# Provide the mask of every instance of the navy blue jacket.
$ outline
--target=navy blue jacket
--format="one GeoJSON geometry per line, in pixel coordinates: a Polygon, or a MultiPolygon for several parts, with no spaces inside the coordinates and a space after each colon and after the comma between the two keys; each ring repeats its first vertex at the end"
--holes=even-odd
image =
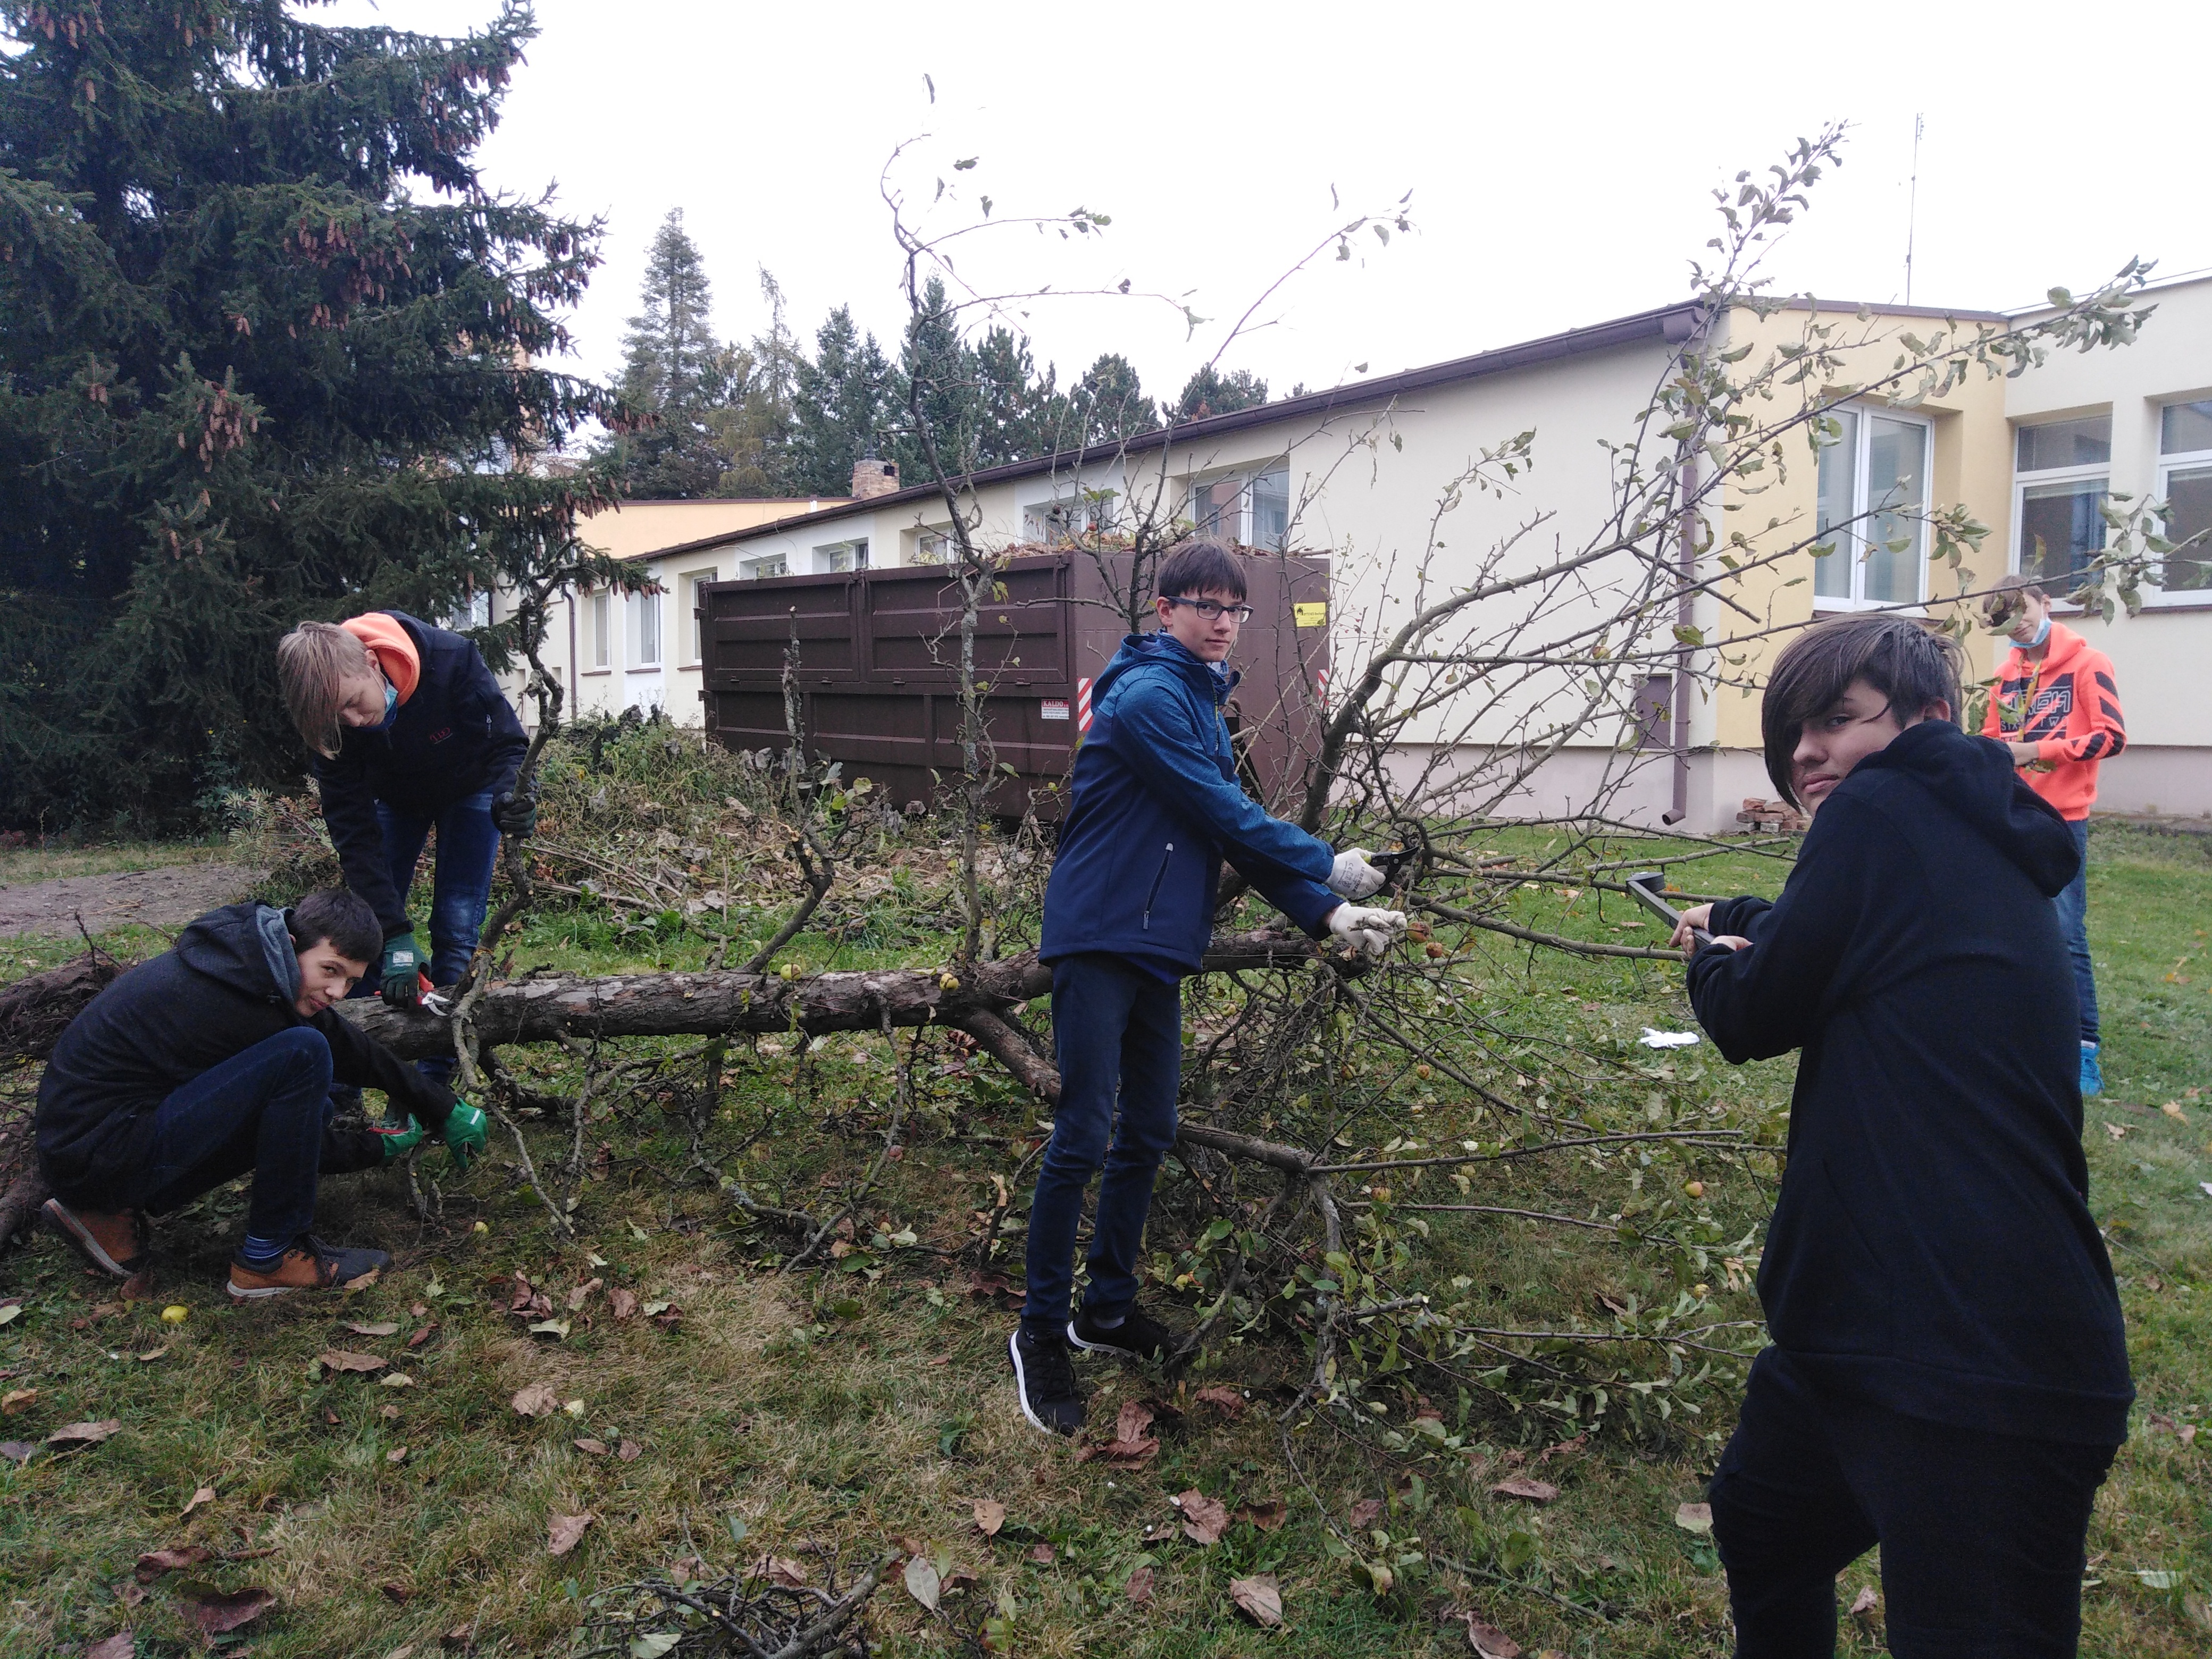
{"type": "Polygon", "coordinates": [[[1197,971],[1210,939],[1220,863],[1224,856],[1268,899],[1312,936],[1324,937],[1324,920],[1343,900],[1325,886],[1335,858],[1328,844],[1266,811],[1241,788],[1222,707],[1235,684],[1166,635],[1129,635],[1093,687],[1093,717],[1073,768],[1069,808],[1060,830],[1046,896],[1040,959],[1048,964],[1085,951],[1121,955],[1168,978],[1197,971]]]}
{"type": "Polygon", "coordinates": [[[511,790],[528,743],[520,722],[472,641],[396,611],[384,612],[400,624],[416,647],[421,668],[414,690],[383,727],[342,729],[341,751],[334,759],[313,758],[325,822],[349,887],[372,906],[388,936],[409,928],[404,894],[394,890],[375,805],[380,801],[415,816],[429,817],[456,801],[485,792],[495,795],[511,790]]]}
{"type": "Polygon", "coordinates": [[[272,1036],[306,1024],[329,1042],[336,1082],[378,1089],[434,1133],[441,1130],[454,1099],[443,1085],[417,1070],[330,1008],[304,1021],[292,1005],[300,992],[297,958],[282,910],[248,902],[217,908],[187,925],[171,950],[125,971],[95,997],[63,1031],[40,1079],[34,1117],[35,1145],[47,1180],[65,1200],[94,1209],[118,1209],[150,1155],[160,1105],[173,1091],[272,1036]]]}
{"type": "Polygon", "coordinates": [[[1739,898],[1715,906],[1711,930],[1749,938],[1750,951],[1703,948],[1688,966],[1698,1018],[1731,1063],[1801,1050],[1784,1174],[1758,1285],[1773,1340],[1820,1382],[1918,1419],[2089,1445],[2120,1443],[2132,1394],[2119,1304],[2106,1249],[2086,1200],[2076,988],[2052,902],[2079,867],[2069,826],[2021,782],[2003,747],[1933,720],[1913,726],[1856,767],[1820,806],[1779,900],[1739,898]]]}

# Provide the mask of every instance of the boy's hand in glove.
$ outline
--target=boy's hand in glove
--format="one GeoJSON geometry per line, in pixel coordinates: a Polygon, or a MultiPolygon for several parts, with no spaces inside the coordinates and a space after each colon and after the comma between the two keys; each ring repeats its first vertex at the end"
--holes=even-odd
{"type": "Polygon", "coordinates": [[[485,1152],[488,1136],[488,1120],[484,1112],[457,1098],[448,1115],[441,1133],[456,1168],[465,1174],[473,1159],[485,1152]]]}
{"type": "Polygon", "coordinates": [[[526,836],[533,833],[538,808],[538,801],[534,789],[505,792],[495,799],[490,809],[490,816],[495,826],[503,836],[513,838],[526,836]]]}
{"type": "Polygon", "coordinates": [[[408,1155],[424,1139],[425,1130],[411,1115],[404,1115],[398,1121],[401,1127],[380,1127],[374,1128],[384,1164],[387,1165],[408,1155]]]}
{"type": "Polygon", "coordinates": [[[1403,912],[1346,904],[1339,907],[1326,918],[1329,932],[1339,943],[1358,950],[1371,958],[1379,958],[1390,944],[1405,934],[1407,919],[1403,912]]]}
{"type": "Polygon", "coordinates": [[[419,1005],[421,961],[410,931],[392,935],[386,942],[380,968],[382,1000],[392,1008],[416,1009],[419,1005]]]}
{"type": "Polygon", "coordinates": [[[1354,901],[1364,898],[1381,890],[1386,883],[1386,875],[1370,863],[1368,849],[1357,847],[1335,855],[1334,868],[1327,884],[1330,890],[1346,899],[1354,901]]]}

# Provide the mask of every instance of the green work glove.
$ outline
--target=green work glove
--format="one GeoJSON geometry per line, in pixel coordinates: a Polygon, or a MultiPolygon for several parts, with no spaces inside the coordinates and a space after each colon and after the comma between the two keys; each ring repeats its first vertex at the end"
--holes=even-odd
{"type": "Polygon", "coordinates": [[[465,1173],[473,1159],[485,1151],[488,1136],[488,1120],[484,1112],[457,1098],[443,1128],[443,1137],[456,1168],[465,1173]]]}
{"type": "Polygon", "coordinates": [[[386,941],[380,967],[382,1000],[389,1007],[413,1010],[419,1006],[421,963],[411,930],[392,935],[386,941]]]}
{"type": "Polygon", "coordinates": [[[387,1165],[409,1155],[424,1139],[425,1129],[410,1115],[401,1115],[398,1127],[386,1125],[373,1126],[372,1132],[377,1136],[383,1163],[387,1165]]]}

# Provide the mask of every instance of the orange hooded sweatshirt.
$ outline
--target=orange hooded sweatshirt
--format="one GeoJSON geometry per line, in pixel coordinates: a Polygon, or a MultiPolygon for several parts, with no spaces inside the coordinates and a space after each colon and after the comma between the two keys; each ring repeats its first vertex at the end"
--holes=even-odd
{"type": "Polygon", "coordinates": [[[339,627],[362,640],[397,693],[399,704],[404,705],[413,695],[420,677],[420,658],[415,645],[400,624],[386,613],[369,612],[342,623],[339,627]]]}
{"type": "Polygon", "coordinates": [[[2023,770],[2021,776],[2038,794],[2069,822],[2085,819],[2096,798],[2098,766],[2125,748],[2126,734],[2112,662],[2075,631],[2053,620],[2043,661],[2032,663],[2016,645],[2002,659],[1981,734],[2006,742],[2033,742],[2048,770],[2023,770]]]}

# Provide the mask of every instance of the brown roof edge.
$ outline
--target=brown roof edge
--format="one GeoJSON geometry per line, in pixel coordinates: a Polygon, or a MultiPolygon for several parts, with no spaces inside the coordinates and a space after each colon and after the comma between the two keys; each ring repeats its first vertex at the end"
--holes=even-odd
{"type": "MultiPolygon", "coordinates": [[[[1121,444],[1106,444],[978,471],[959,480],[960,490],[1102,461],[1120,454],[1196,441],[1256,426],[1370,404],[1413,392],[1650,341],[1679,343],[1692,334],[1703,313],[1695,302],[1682,302],[1488,351],[1142,434],[1121,444]]],[[[656,550],[653,557],[694,552],[792,528],[940,497],[933,482],[788,517],[656,550]]]]}

